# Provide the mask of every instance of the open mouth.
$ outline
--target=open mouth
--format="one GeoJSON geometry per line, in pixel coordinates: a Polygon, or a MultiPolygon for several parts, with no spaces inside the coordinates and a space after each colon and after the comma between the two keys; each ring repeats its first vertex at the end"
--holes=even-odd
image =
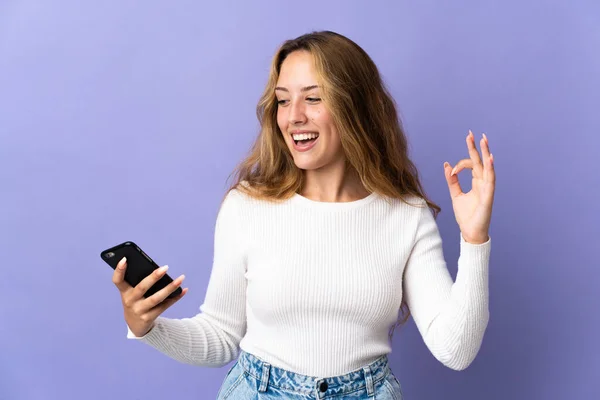
{"type": "Polygon", "coordinates": [[[316,133],[302,133],[300,134],[292,134],[292,138],[296,146],[301,147],[307,147],[309,146],[316,141],[320,134],[316,133]]]}

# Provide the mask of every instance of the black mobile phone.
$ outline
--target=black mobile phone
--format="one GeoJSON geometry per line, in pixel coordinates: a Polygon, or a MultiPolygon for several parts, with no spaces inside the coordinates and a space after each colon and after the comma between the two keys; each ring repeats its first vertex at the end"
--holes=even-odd
{"type": "MultiPolygon", "coordinates": [[[[125,271],[125,281],[134,287],[159,267],[138,245],[131,241],[130,240],[105,250],[101,252],[101,258],[114,270],[123,257],[127,257],[127,267],[125,271]]],[[[148,297],[165,287],[174,280],[166,273],[162,278],[153,285],[143,296],[148,297]]],[[[177,296],[182,293],[181,287],[179,287],[167,297],[172,298],[177,296]]]]}

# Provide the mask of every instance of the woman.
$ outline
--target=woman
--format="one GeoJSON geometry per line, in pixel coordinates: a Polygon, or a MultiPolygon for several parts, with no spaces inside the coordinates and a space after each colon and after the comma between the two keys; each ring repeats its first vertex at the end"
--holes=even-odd
{"type": "Polygon", "coordinates": [[[215,368],[237,359],[221,387],[218,399],[288,398],[293,399],[352,398],[401,399],[401,386],[387,364],[392,329],[411,314],[430,351],[443,364],[458,371],[467,367],[477,355],[488,321],[488,263],[490,251],[489,229],[495,184],[493,161],[485,135],[481,140],[481,158],[471,131],[466,138],[470,158],[461,160],[455,167],[443,164],[457,222],[461,231],[457,280],[453,283],[444,259],[441,240],[434,217],[440,209],[426,197],[418,179],[417,170],[407,155],[407,142],[399,122],[393,100],[382,84],[377,68],[367,54],[349,39],[331,32],[316,32],[285,42],[274,57],[267,87],[257,107],[262,129],[249,157],[238,166],[235,182],[223,201],[216,223],[213,266],[205,300],[196,317],[170,320],[159,315],[181,298],[165,298],[184,281],[181,275],[168,287],[148,298],[142,296],[166,271],[165,266],[133,288],[123,281],[127,261],[122,259],[112,279],[121,292],[129,338],[135,338],[182,362],[215,368]],[[472,169],[473,189],[462,194],[457,175],[464,168],[472,169]]]}

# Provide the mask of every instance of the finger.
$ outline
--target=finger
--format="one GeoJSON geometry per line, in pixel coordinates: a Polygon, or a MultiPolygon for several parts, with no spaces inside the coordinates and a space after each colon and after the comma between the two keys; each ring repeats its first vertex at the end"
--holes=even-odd
{"type": "Polygon", "coordinates": [[[125,275],[125,271],[127,266],[127,261],[124,256],[119,262],[116,267],[112,276],[112,281],[116,286],[120,292],[124,292],[132,288],[124,279],[125,275]]]}
{"type": "Polygon", "coordinates": [[[473,169],[473,160],[471,159],[461,159],[452,170],[451,172],[451,176],[458,175],[462,170],[467,169],[473,169]]]}
{"type": "Polygon", "coordinates": [[[447,183],[449,188],[450,196],[453,198],[462,194],[462,189],[459,182],[457,175],[452,175],[453,170],[451,166],[448,162],[444,162],[444,171],[447,183]]]}
{"type": "Polygon", "coordinates": [[[484,132],[480,141],[480,145],[483,159],[484,167],[487,160],[489,159],[490,155],[489,144],[487,136],[486,136],[484,132]]]}
{"type": "Polygon", "coordinates": [[[166,300],[161,303],[157,306],[151,309],[148,313],[149,319],[154,320],[170,307],[177,302],[188,292],[188,288],[184,288],[181,294],[176,297],[166,300]]]}
{"type": "Polygon", "coordinates": [[[166,286],[162,289],[158,291],[151,296],[144,300],[144,308],[149,310],[155,307],[165,300],[166,298],[180,286],[185,278],[185,275],[181,275],[166,286]]]}
{"type": "Polygon", "coordinates": [[[480,155],[476,147],[475,142],[474,135],[470,129],[468,134],[466,140],[469,153],[470,157],[473,162],[473,175],[476,177],[482,177],[483,173],[483,165],[481,160],[480,155]]]}
{"type": "Polygon", "coordinates": [[[489,141],[486,135],[484,133],[481,141],[481,145],[483,158],[484,172],[483,178],[486,181],[494,183],[495,181],[495,172],[493,160],[493,156],[490,150],[489,145],[489,141]]]}
{"type": "Polygon", "coordinates": [[[134,289],[133,294],[134,299],[138,299],[142,298],[147,291],[159,280],[165,275],[168,269],[167,264],[165,266],[158,268],[136,285],[134,289]]]}

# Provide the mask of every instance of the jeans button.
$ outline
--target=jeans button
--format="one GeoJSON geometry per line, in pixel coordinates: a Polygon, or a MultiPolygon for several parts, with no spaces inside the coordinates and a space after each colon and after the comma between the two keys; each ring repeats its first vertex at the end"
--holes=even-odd
{"type": "Polygon", "coordinates": [[[328,387],[328,386],[327,382],[323,382],[321,383],[319,388],[321,392],[323,392],[327,391],[328,387]]]}

